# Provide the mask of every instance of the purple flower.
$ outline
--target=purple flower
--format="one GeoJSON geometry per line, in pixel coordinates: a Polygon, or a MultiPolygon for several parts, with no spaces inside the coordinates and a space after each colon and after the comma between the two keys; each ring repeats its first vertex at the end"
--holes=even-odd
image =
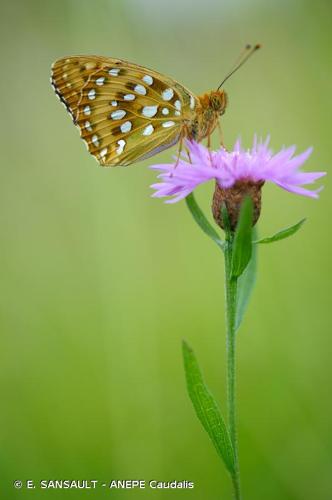
{"type": "Polygon", "coordinates": [[[258,184],[262,185],[265,181],[270,181],[288,191],[316,199],[321,188],[311,191],[301,186],[312,183],[326,174],[326,172],[303,172],[299,169],[312,153],[312,147],[299,155],[293,156],[297,147],[282,148],[276,155],[269,148],[269,137],[263,142],[258,142],[255,136],[252,148],[246,151],[242,147],[239,139],[236,143],[233,150],[229,152],[222,148],[215,152],[209,150],[204,146],[195,142],[186,141],[186,146],[190,154],[184,152],[175,168],[175,164],[160,164],[150,167],[161,172],[158,177],[161,181],[151,186],[155,191],[152,196],[160,198],[169,196],[173,198],[167,200],[166,203],[174,203],[186,197],[199,185],[210,180],[215,179],[221,190],[228,190],[240,182],[258,184]]]}

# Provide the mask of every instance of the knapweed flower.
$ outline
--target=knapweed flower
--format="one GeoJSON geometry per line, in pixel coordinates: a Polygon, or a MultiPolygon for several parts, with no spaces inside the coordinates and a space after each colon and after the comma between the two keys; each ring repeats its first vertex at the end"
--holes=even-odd
{"type": "Polygon", "coordinates": [[[212,205],[213,214],[216,222],[223,228],[223,222],[221,218],[221,207],[224,202],[228,211],[232,229],[236,226],[241,205],[245,196],[249,196],[253,199],[254,211],[254,224],[259,218],[261,202],[261,188],[266,181],[272,182],[288,191],[316,199],[321,188],[311,191],[301,186],[312,183],[327,173],[323,172],[302,172],[300,168],[312,153],[312,147],[298,155],[294,156],[296,146],[284,148],[274,155],[269,146],[269,137],[264,141],[258,142],[255,136],[252,148],[248,150],[243,149],[239,139],[235,144],[233,150],[229,152],[222,148],[217,151],[210,151],[204,146],[195,142],[186,141],[187,152],[183,153],[177,164],[162,164],[154,165],[150,168],[161,172],[157,177],[162,181],[151,186],[155,191],[153,197],[171,197],[165,203],[174,203],[186,197],[199,185],[210,180],[216,180],[216,185],[212,205]]]}

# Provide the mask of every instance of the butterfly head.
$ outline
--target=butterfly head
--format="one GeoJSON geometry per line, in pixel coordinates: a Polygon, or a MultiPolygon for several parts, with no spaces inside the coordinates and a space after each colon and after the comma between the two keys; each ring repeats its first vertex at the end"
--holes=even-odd
{"type": "Polygon", "coordinates": [[[209,96],[210,103],[210,107],[219,115],[223,115],[225,111],[228,102],[228,98],[226,93],[221,88],[220,90],[212,91],[209,96]]]}

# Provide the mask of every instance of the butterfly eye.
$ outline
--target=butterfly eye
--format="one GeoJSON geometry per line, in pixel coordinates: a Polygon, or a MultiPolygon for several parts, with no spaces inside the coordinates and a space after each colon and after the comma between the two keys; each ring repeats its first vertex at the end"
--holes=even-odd
{"type": "Polygon", "coordinates": [[[216,91],[211,94],[210,99],[211,106],[214,110],[220,114],[224,114],[227,103],[227,97],[224,91],[216,91]]]}

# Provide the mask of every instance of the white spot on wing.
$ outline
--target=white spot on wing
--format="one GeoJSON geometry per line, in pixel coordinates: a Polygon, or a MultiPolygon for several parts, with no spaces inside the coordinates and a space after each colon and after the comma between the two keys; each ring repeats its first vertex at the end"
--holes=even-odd
{"type": "Polygon", "coordinates": [[[95,89],[91,89],[88,93],[88,98],[91,100],[95,99],[96,95],[96,93],[95,89]]]}
{"type": "Polygon", "coordinates": [[[118,76],[120,71],[120,69],[116,68],[114,68],[110,70],[109,71],[108,73],[112,76],[118,76]]]}
{"type": "Polygon", "coordinates": [[[195,107],[195,100],[192,95],[191,97],[190,95],[190,109],[194,109],[195,107]]]}
{"type": "Polygon", "coordinates": [[[102,86],[104,84],[105,78],[106,77],[100,77],[96,79],[96,83],[97,85],[102,86]]]}
{"type": "Polygon", "coordinates": [[[86,106],[85,106],[83,110],[84,114],[88,116],[89,115],[91,114],[91,109],[89,105],[88,105],[86,106]]]}
{"type": "Polygon", "coordinates": [[[88,121],[86,121],[85,124],[85,129],[89,131],[92,131],[91,123],[88,121]]]}
{"type": "Polygon", "coordinates": [[[116,149],[116,151],[118,155],[122,153],[125,147],[126,143],[126,141],[122,139],[118,141],[117,140],[117,144],[120,146],[116,149]]]}
{"type": "Polygon", "coordinates": [[[118,110],[111,113],[111,118],[114,120],[122,119],[126,114],[126,111],[124,110],[118,110]]]}
{"type": "Polygon", "coordinates": [[[162,98],[166,101],[167,101],[171,100],[174,95],[174,93],[173,89],[169,88],[167,89],[165,89],[162,93],[162,98]]]}
{"type": "Polygon", "coordinates": [[[121,124],[120,128],[122,133],[126,133],[130,131],[132,127],[132,123],[129,121],[127,121],[122,124],[121,124]]]}
{"type": "Polygon", "coordinates": [[[108,150],[109,149],[106,148],[102,149],[100,153],[100,157],[103,158],[106,156],[108,150]]]}
{"type": "Polygon", "coordinates": [[[158,110],[158,106],[156,105],[154,106],[144,106],[142,110],[142,112],[143,116],[147,117],[151,117],[155,116],[158,110]]]}
{"type": "Polygon", "coordinates": [[[148,85],[152,85],[154,80],[153,80],[152,76],[148,75],[146,75],[141,79],[148,85]]]}
{"type": "Polygon", "coordinates": [[[162,123],[162,126],[165,128],[171,127],[175,125],[175,122],[173,121],[169,121],[162,123]]]}
{"type": "Polygon", "coordinates": [[[138,84],[134,87],[134,91],[139,94],[142,95],[146,95],[147,91],[145,87],[143,85],[139,84],[138,84]]]}
{"type": "Polygon", "coordinates": [[[164,115],[168,115],[169,113],[169,109],[165,107],[162,109],[162,114],[164,115]]]}
{"type": "Polygon", "coordinates": [[[150,124],[144,129],[143,134],[144,136],[148,136],[152,134],[154,130],[154,128],[152,124],[150,124]]]}
{"type": "Polygon", "coordinates": [[[97,135],[96,134],[92,136],[92,140],[91,138],[93,144],[97,147],[99,146],[99,139],[97,135]]]}
{"type": "Polygon", "coordinates": [[[179,111],[181,110],[181,104],[180,100],[176,100],[174,104],[176,109],[179,111]]]}
{"type": "Polygon", "coordinates": [[[135,95],[133,94],[127,94],[125,95],[124,96],[124,100],[129,101],[135,100],[135,95]]]}
{"type": "Polygon", "coordinates": [[[111,104],[114,108],[115,107],[118,105],[117,101],[113,100],[112,102],[111,100],[111,104]]]}

